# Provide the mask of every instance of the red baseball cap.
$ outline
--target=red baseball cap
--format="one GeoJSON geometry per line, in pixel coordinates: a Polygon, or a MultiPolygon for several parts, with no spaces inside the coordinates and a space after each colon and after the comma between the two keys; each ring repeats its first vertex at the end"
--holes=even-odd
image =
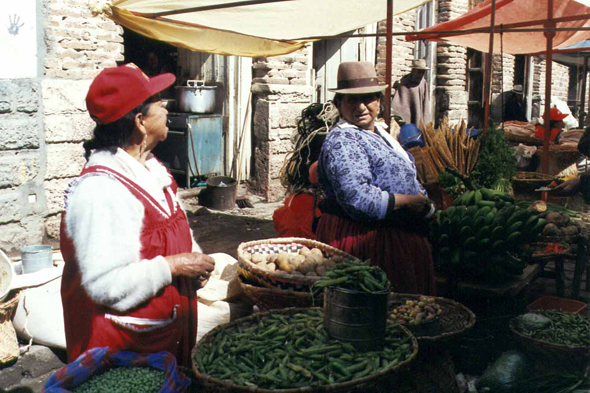
{"type": "MultiPolygon", "coordinates": [[[[557,121],[562,120],[569,116],[569,115],[562,112],[558,109],[554,107],[553,107],[551,108],[550,109],[550,120],[552,120],[557,121]]],[[[545,114],[543,114],[542,118],[545,119],[545,114]]]]}
{"type": "Polygon", "coordinates": [[[160,92],[173,84],[176,78],[173,73],[166,73],[150,78],[133,63],[128,63],[121,66],[103,69],[90,85],[86,98],[87,109],[91,117],[99,124],[109,124],[121,118],[150,97],[160,92]]]}

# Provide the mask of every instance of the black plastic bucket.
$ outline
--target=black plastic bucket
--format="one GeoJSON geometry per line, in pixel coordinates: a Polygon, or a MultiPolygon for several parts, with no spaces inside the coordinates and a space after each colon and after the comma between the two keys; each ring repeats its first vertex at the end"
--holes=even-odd
{"type": "Polygon", "coordinates": [[[330,336],[341,341],[351,343],[358,351],[380,350],[383,346],[385,337],[388,307],[388,291],[370,293],[327,286],[324,290],[324,326],[330,336]]]}
{"type": "Polygon", "coordinates": [[[216,210],[227,210],[235,207],[236,201],[237,181],[230,177],[222,176],[208,178],[206,182],[206,187],[199,195],[199,201],[201,205],[216,210]]]}

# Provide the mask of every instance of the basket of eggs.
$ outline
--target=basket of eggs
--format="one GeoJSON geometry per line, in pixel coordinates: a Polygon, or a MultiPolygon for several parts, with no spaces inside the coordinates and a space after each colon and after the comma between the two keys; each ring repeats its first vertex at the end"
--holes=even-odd
{"type": "Polygon", "coordinates": [[[274,308],[293,307],[307,307],[314,303],[311,291],[313,284],[321,279],[330,268],[343,261],[357,259],[349,254],[320,242],[304,238],[274,238],[242,243],[238,248],[238,271],[242,288],[247,296],[262,309],[266,310],[274,308]]]}

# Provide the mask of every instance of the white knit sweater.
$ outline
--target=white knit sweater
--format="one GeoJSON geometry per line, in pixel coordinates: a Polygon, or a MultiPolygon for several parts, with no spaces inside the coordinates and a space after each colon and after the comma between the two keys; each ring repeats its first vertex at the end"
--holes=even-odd
{"type": "MultiPolygon", "coordinates": [[[[108,175],[89,174],[72,182],[66,194],[66,230],[73,242],[80,267],[82,285],[91,298],[97,303],[108,306],[118,311],[123,312],[154,296],[160,289],[170,284],[172,279],[169,266],[164,257],[160,256],[149,260],[140,260],[140,234],[144,217],[144,208],[141,202],[120,182],[108,175]]],[[[101,165],[108,167],[134,181],[146,191],[170,214],[164,192],[170,192],[170,178],[165,168],[153,158],[147,160],[145,167],[123,150],[119,149],[114,153],[107,151],[98,151],[92,154],[87,164],[89,166],[101,165]]],[[[200,248],[193,239],[193,251],[201,252],[200,248]]]]}

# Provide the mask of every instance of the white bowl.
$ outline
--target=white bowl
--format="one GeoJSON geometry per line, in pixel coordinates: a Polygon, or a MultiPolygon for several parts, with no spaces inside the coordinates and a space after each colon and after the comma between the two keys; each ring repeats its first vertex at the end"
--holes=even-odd
{"type": "Polygon", "coordinates": [[[7,257],[5,253],[0,250],[0,302],[4,301],[11,289],[11,284],[15,275],[14,267],[12,261],[7,257]]]}

